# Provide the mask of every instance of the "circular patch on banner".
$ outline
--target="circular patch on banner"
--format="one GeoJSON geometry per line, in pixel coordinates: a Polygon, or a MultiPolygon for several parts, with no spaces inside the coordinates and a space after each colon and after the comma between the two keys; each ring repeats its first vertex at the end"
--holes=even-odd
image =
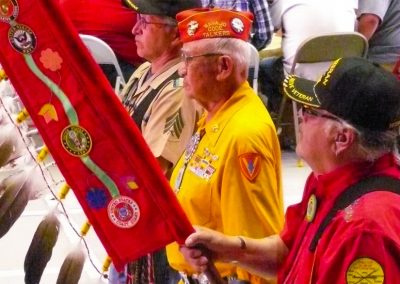
{"type": "Polygon", "coordinates": [[[132,227],[136,225],[139,220],[140,216],[140,210],[138,205],[132,198],[125,196],[120,196],[115,198],[109,203],[108,208],[108,215],[112,223],[118,227],[127,229],[132,227]]]}
{"type": "Polygon", "coordinates": [[[0,21],[2,21],[8,23],[9,23],[17,18],[19,11],[19,7],[17,2],[15,1],[17,0],[0,0],[0,21]]]}
{"type": "Polygon", "coordinates": [[[92,146],[92,141],[88,131],[81,127],[77,125],[69,125],[62,131],[61,136],[61,141],[64,148],[69,153],[74,156],[79,156],[79,157],[87,155],[90,151],[92,146]]]}
{"type": "Polygon", "coordinates": [[[20,24],[16,24],[9,29],[8,35],[10,43],[15,50],[21,53],[25,54],[29,54],[33,52],[33,51],[36,47],[37,42],[36,37],[31,29],[27,26],[20,24]]]}
{"type": "Polygon", "coordinates": [[[362,258],[358,258],[352,262],[347,270],[346,275],[346,284],[367,284],[369,283],[380,284],[384,283],[384,272],[382,266],[376,261],[370,258],[362,258]]]}
{"type": "Polygon", "coordinates": [[[231,26],[232,30],[238,34],[242,34],[244,31],[244,24],[242,20],[238,18],[233,18],[231,21],[231,26]]]}
{"type": "Polygon", "coordinates": [[[312,194],[309,199],[307,209],[306,215],[306,219],[308,222],[312,222],[314,219],[316,213],[317,207],[317,200],[315,195],[313,194],[312,194]]]}

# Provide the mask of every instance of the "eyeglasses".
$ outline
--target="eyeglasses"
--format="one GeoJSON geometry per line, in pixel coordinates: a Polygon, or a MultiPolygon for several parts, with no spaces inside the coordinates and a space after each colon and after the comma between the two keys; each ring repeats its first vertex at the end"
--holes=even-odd
{"type": "Polygon", "coordinates": [[[184,65],[187,66],[188,62],[192,61],[194,58],[203,57],[217,56],[224,55],[221,53],[207,53],[196,55],[190,56],[183,52],[182,53],[181,57],[182,61],[186,64],[184,65]]]}
{"type": "Polygon", "coordinates": [[[319,112],[313,108],[309,107],[307,107],[303,105],[300,109],[299,112],[300,117],[303,117],[304,115],[305,114],[309,116],[312,116],[325,118],[341,122],[342,120],[339,118],[335,116],[319,112]]]}
{"type": "Polygon", "coordinates": [[[136,24],[140,26],[144,29],[148,26],[146,25],[154,24],[152,25],[169,26],[174,27],[178,26],[176,24],[168,23],[153,22],[145,21],[147,20],[139,15],[137,17],[137,22],[136,24]]]}

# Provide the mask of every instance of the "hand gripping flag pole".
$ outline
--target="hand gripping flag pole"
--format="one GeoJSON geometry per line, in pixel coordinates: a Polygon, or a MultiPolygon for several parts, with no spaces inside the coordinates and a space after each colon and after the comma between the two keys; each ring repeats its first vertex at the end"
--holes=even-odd
{"type": "Polygon", "coordinates": [[[70,185],[94,229],[117,269],[121,269],[124,264],[145,254],[161,248],[172,241],[183,242],[193,229],[175,197],[157,163],[138,130],[118,99],[102,72],[89,53],[71,24],[55,2],[51,0],[0,0],[0,63],[4,69],[68,184],[70,185]]]}

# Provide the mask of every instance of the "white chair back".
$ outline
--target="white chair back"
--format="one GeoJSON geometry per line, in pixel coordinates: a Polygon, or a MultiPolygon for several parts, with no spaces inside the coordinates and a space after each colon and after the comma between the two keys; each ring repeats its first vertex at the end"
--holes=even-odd
{"type": "Polygon", "coordinates": [[[258,51],[252,44],[248,43],[248,44],[250,47],[251,52],[250,55],[249,74],[249,80],[255,92],[258,93],[258,82],[259,68],[259,64],[260,60],[258,51]]]}
{"type": "Polygon", "coordinates": [[[80,34],[80,37],[86,46],[89,50],[95,60],[97,64],[108,64],[113,65],[117,72],[117,76],[115,86],[115,91],[118,95],[121,89],[126,83],[122,71],[120,67],[116,56],[114,52],[108,44],[102,40],[94,36],[82,34],[80,34]]]}

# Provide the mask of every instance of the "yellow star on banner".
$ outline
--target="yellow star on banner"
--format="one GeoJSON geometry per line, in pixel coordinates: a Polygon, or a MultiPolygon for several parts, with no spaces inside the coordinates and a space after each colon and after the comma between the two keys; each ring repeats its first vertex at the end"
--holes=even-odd
{"type": "Polygon", "coordinates": [[[53,120],[58,121],[58,116],[56,111],[54,105],[48,103],[43,106],[42,107],[39,112],[39,115],[43,116],[47,124],[53,120]]]}
{"type": "Polygon", "coordinates": [[[127,184],[129,188],[130,189],[134,190],[138,188],[138,185],[135,183],[137,182],[135,182],[131,180],[132,181],[128,181],[127,184]]]}

